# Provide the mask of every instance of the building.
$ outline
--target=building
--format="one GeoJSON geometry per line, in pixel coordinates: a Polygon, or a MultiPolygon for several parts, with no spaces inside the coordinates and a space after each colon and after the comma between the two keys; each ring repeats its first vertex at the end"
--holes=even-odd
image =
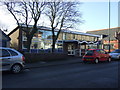
{"type": "MultiPolygon", "coordinates": [[[[78,32],[74,31],[66,30],[62,30],[59,36],[55,46],[57,52],[64,52],[69,54],[67,55],[82,55],[82,53],[84,53],[86,49],[91,48],[95,48],[99,47],[98,44],[98,43],[100,36],[98,35],[91,34],[78,32]]],[[[38,30],[36,34],[35,32],[33,39],[32,40],[31,48],[31,52],[50,52],[52,43],[52,35],[51,28],[46,27],[42,26],[38,26],[38,30]]],[[[26,43],[27,39],[24,31],[20,30],[20,27],[16,27],[15,29],[8,34],[10,36],[11,40],[11,47],[16,49],[20,51],[20,50],[24,50],[25,52],[26,48],[27,43],[26,45],[26,43]]],[[[23,24],[21,27],[22,28],[26,28],[23,24]]],[[[32,27],[30,24],[29,26],[30,30],[32,27]]],[[[56,28],[56,35],[58,31],[56,28]]]]}
{"type": "Polygon", "coordinates": [[[10,40],[11,40],[9,36],[7,36],[0,28],[0,47],[10,47],[10,40]]]}
{"type": "MultiPolygon", "coordinates": [[[[101,37],[102,41],[102,43],[101,46],[102,44],[101,48],[106,49],[104,50],[109,51],[109,44],[110,46],[110,51],[112,51],[116,49],[120,48],[120,42],[116,37],[116,32],[120,32],[120,27],[116,27],[114,28],[106,29],[102,29],[98,30],[88,31],[87,33],[99,35],[103,36],[104,35],[105,36],[106,35],[109,37],[101,37]]],[[[120,34],[119,33],[119,35],[120,35],[120,34]]]]}

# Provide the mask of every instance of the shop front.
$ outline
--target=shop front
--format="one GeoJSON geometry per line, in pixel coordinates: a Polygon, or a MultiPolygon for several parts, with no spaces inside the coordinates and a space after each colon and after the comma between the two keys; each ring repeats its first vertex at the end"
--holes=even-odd
{"type": "Polygon", "coordinates": [[[77,56],[83,56],[86,52],[89,48],[90,49],[95,48],[93,49],[98,48],[98,46],[97,42],[81,41],[77,40],[64,40],[63,43],[63,51],[67,53],[68,55],[77,56]]]}

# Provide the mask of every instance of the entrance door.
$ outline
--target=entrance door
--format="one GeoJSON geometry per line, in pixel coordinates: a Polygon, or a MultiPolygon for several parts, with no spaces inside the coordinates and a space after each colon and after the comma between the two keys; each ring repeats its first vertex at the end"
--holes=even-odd
{"type": "Polygon", "coordinates": [[[75,55],[75,45],[73,44],[68,44],[68,55],[75,55]]]}

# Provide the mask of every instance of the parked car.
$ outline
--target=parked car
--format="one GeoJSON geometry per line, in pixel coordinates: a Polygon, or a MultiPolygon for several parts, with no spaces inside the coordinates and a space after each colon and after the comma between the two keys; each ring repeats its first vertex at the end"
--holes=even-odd
{"type": "Polygon", "coordinates": [[[112,59],[116,59],[120,60],[120,49],[117,49],[108,54],[110,55],[112,59]]]}
{"type": "Polygon", "coordinates": [[[101,49],[88,49],[88,51],[86,53],[83,57],[83,59],[82,57],[83,62],[86,62],[91,61],[89,62],[93,61],[91,62],[99,63],[99,61],[106,61],[110,62],[111,60],[111,58],[109,54],[103,50],[101,49]]]}
{"type": "Polygon", "coordinates": [[[22,54],[16,50],[15,50],[11,48],[0,47],[0,71],[8,71],[8,70],[12,72],[13,73],[18,73],[22,71],[25,65],[25,61],[24,63],[25,58],[24,58],[23,54],[22,54]]]}

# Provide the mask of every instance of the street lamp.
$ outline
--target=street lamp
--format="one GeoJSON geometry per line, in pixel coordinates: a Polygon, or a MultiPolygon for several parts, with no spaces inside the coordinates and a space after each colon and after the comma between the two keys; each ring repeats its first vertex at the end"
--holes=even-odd
{"type": "Polygon", "coordinates": [[[109,47],[109,51],[107,52],[110,52],[110,0],[109,1],[109,24],[108,35],[108,39],[109,47]]]}

